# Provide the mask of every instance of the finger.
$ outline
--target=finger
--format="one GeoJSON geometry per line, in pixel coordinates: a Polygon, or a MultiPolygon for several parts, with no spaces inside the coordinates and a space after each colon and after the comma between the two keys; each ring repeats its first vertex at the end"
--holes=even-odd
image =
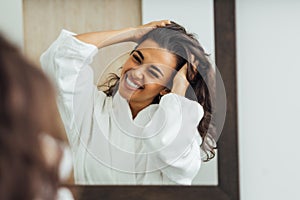
{"type": "Polygon", "coordinates": [[[171,24],[171,21],[169,20],[163,20],[163,24],[166,25],[171,24]]]}
{"type": "Polygon", "coordinates": [[[199,61],[194,59],[196,58],[195,57],[192,53],[191,58],[191,64],[194,69],[197,69],[197,67],[199,63],[199,61]]]}
{"type": "Polygon", "coordinates": [[[162,20],[158,21],[153,21],[149,23],[143,25],[142,27],[150,27],[152,28],[163,27],[169,24],[171,24],[171,21],[169,20],[162,20]]]}
{"type": "Polygon", "coordinates": [[[191,55],[191,63],[194,63],[195,59],[195,57],[192,53],[191,55]]]}
{"type": "Polygon", "coordinates": [[[169,20],[160,20],[162,21],[157,21],[156,24],[158,27],[163,27],[169,24],[171,24],[171,21],[169,20]]]}
{"type": "Polygon", "coordinates": [[[179,74],[186,75],[187,71],[187,63],[185,63],[183,67],[178,71],[179,74]]]}

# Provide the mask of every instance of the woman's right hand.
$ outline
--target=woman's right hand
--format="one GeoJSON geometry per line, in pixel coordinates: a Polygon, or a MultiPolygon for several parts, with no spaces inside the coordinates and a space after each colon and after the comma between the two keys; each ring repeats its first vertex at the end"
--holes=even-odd
{"type": "Polygon", "coordinates": [[[163,27],[167,25],[167,24],[171,24],[171,21],[169,20],[162,20],[158,21],[153,21],[149,23],[139,26],[135,28],[133,28],[132,35],[130,39],[133,42],[137,42],[139,40],[146,34],[152,30],[158,27],[163,27]]]}

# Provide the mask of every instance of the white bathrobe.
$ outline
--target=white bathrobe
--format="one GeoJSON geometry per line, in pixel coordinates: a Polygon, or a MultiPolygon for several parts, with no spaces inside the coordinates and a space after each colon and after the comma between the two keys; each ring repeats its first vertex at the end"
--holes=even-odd
{"type": "Polygon", "coordinates": [[[63,30],[58,38],[41,57],[42,67],[52,80],[56,87],[58,107],[64,124],[73,155],[75,183],[80,184],[179,184],[190,185],[200,168],[201,163],[200,150],[201,138],[197,130],[197,126],[203,116],[203,108],[197,102],[189,100],[184,97],[171,93],[163,96],[159,104],[153,104],[140,111],[137,116],[133,119],[128,103],[118,92],[112,97],[108,97],[94,85],[92,68],[89,66],[98,50],[96,46],[82,42],[75,38],[71,32],[63,30]]]}

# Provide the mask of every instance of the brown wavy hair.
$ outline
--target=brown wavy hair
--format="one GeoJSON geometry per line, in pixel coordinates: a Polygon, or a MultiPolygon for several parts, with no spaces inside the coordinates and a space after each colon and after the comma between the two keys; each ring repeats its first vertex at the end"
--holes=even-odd
{"type": "Polygon", "coordinates": [[[18,49],[9,43],[4,37],[0,35],[0,127],[0,199],[4,199],[8,200],[15,199],[22,199],[27,200],[38,199],[55,200],[58,187],[58,164],[53,166],[49,166],[44,156],[40,140],[41,133],[46,133],[59,140],[66,140],[63,137],[64,131],[61,123],[56,105],[54,89],[44,74],[35,66],[22,56],[18,49]]]}
{"type": "MultiPolygon", "coordinates": [[[[210,61],[208,59],[208,55],[198,41],[194,34],[188,33],[185,28],[175,22],[171,22],[171,24],[161,27],[156,28],[143,36],[137,43],[136,49],[143,41],[150,39],[157,43],[161,48],[166,49],[175,54],[177,62],[176,69],[178,71],[182,68],[185,63],[187,63],[187,80],[189,81],[190,85],[186,92],[185,96],[190,99],[198,101],[202,106],[204,110],[204,115],[198,126],[199,133],[203,141],[201,145],[201,148],[205,155],[204,161],[208,161],[215,156],[215,150],[217,147],[215,139],[216,131],[214,120],[215,84],[215,72],[210,61]],[[190,62],[199,63],[194,67],[190,62]],[[194,55],[194,60],[192,61],[191,55],[194,55]]],[[[117,91],[119,82],[119,76],[113,73],[111,73],[106,83],[103,85],[98,86],[99,89],[106,85],[106,90],[104,90],[107,96],[113,96],[116,91],[117,91]]],[[[159,103],[160,96],[159,94],[154,99],[152,103],[159,103]]],[[[170,81],[167,88],[172,88],[172,81],[170,81]]]]}

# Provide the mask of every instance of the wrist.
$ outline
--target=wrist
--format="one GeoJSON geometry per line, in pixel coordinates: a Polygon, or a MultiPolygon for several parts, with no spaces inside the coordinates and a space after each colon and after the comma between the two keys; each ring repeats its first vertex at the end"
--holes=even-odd
{"type": "Polygon", "coordinates": [[[173,84],[173,86],[171,92],[177,94],[181,96],[185,96],[186,91],[189,85],[189,84],[187,81],[183,83],[177,83],[173,84]]]}
{"type": "Polygon", "coordinates": [[[127,27],[129,28],[125,28],[120,30],[121,34],[124,34],[125,37],[124,38],[125,43],[126,41],[130,42],[134,42],[135,36],[136,28],[132,27],[127,27]]]}

